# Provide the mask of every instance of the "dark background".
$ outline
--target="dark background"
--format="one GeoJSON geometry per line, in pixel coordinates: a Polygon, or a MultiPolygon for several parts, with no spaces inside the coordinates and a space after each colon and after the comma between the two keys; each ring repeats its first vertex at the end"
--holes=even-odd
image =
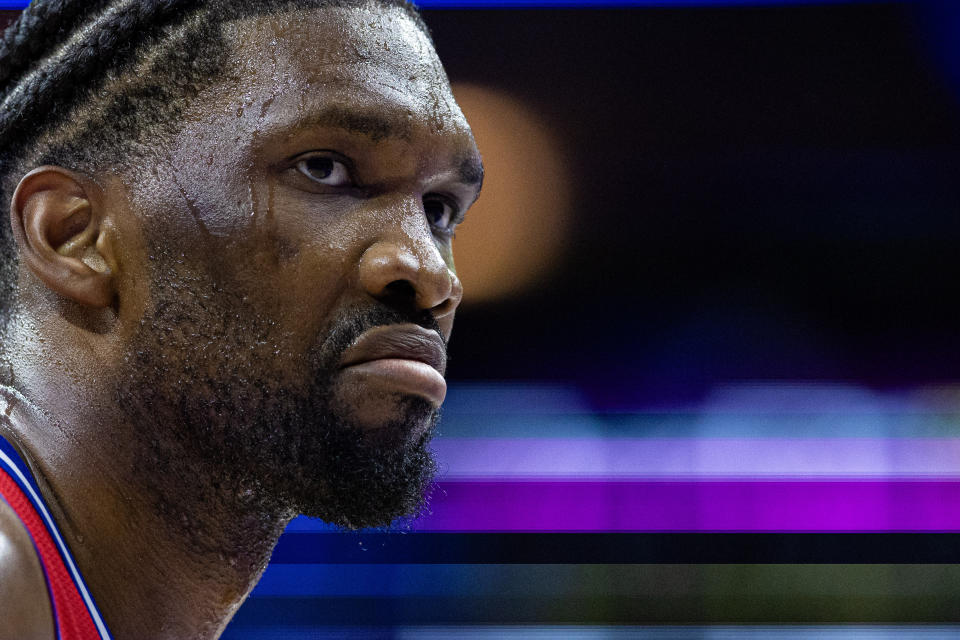
{"type": "Polygon", "coordinates": [[[835,6],[669,9],[426,11],[450,77],[502,88],[530,103],[564,140],[576,197],[574,230],[565,261],[542,286],[512,301],[461,308],[448,372],[453,380],[499,379],[572,381],[589,390],[600,407],[693,400],[718,382],[748,379],[843,379],[885,388],[960,377],[960,297],[957,284],[960,231],[960,110],[950,77],[949,56],[930,29],[945,20],[929,5],[856,4],[835,6]]]}

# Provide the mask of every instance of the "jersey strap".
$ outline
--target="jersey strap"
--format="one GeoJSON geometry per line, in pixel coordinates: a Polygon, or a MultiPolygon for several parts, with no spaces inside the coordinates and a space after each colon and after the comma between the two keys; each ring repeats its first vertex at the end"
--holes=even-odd
{"type": "Polygon", "coordinates": [[[32,539],[45,574],[59,640],[112,640],[109,632],[90,594],[64,541],[43,500],[38,486],[28,466],[9,442],[0,436],[0,496],[9,504],[25,526],[32,539]]]}

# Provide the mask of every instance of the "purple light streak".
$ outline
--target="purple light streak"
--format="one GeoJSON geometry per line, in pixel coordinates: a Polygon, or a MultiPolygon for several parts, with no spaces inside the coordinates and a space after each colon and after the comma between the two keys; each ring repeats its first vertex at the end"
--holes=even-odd
{"type": "Polygon", "coordinates": [[[428,531],[581,531],[865,532],[870,531],[960,531],[960,481],[880,480],[837,481],[654,481],[440,482],[431,502],[431,513],[416,522],[414,529],[428,531]]]}

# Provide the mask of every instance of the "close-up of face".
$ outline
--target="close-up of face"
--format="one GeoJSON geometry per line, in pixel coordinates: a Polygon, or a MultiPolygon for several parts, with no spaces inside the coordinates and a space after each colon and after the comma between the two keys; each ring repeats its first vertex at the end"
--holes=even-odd
{"type": "Polygon", "coordinates": [[[120,404],[149,436],[144,454],[163,467],[175,466],[182,450],[199,451],[207,470],[276,501],[276,507],[317,516],[347,526],[381,525],[417,511],[434,468],[427,444],[445,394],[446,346],[463,289],[453,269],[453,230],[479,194],[482,165],[468,125],[452,96],[446,76],[427,36],[403,10],[372,6],[291,11],[236,21],[225,26],[232,49],[223,77],[194,100],[171,139],[159,141],[107,182],[106,197],[128,213],[120,233],[132,239],[117,259],[127,267],[117,285],[119,300],[131,300],[131,327],[116,384],[120,404]]]}
{"type": "Polygon", "coordinates": [[[0,637],[139,639],[363,638],[804,637],[850,633],[880,638],[955,633],[958,606],[960,501],[960,303],[953,274],[960,220],[960,3],[924,0],[168,0],[0,0],[0,197],[8,223],[0,226],[0,637]]]}

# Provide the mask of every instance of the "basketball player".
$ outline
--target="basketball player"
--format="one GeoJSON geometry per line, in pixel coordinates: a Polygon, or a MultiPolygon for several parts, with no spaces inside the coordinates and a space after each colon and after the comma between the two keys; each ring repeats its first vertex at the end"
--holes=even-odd
{"type": "Polygon", "coordinates": [[[452,233],[478,194],[483,172],[476,147],[419,15],[401,0],[35,0],[0,41],[0,175],[4,208],[3,384],[0,397],[0,639],[216,639],[256,583],[285,524],[301,513],[351,528],[383,525],[418,512],[435,466],[426,447],[445,393],[446,346],[461,293],[451,254],[452,233]]]}

